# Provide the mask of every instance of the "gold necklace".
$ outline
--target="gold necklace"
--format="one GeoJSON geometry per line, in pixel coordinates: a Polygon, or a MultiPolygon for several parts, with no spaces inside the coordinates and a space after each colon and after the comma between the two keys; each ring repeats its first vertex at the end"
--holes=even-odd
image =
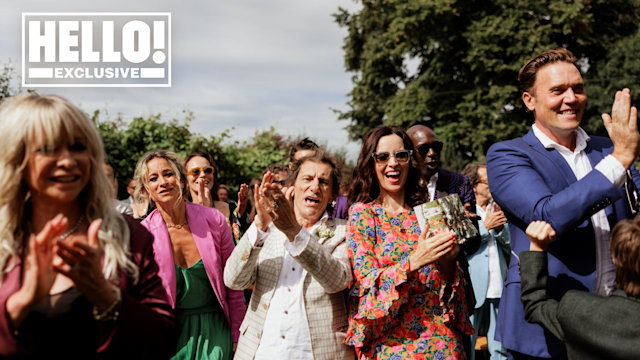
{"type": "Polygon", "coordinates": [[[168,229],[173,228],[178,229],[178,230],[182,228],[189,223],[188,222],[185,218],[185,220],[184,223],[180,224],[166,224],[166,225],[168,229]]]}

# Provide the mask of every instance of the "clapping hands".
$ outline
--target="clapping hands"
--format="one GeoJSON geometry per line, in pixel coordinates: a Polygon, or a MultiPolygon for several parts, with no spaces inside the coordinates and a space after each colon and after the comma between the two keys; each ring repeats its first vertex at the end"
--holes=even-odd
{"type": "Polygon", "coordinates": [[[17,293],[26,305],[36,304],[49,294],[51,288],[57,275],[53,262],[55,251],[55,240],[61,235],[68,224],[68,219],[60,214],[45,224],[44,228],[37,234],[30,234],[28,241],[28,248],[24,259],[22,287],[17,293]]]}
{"type": "Polygon", "coordinates": [[[249,188],[247,184],[241,184],[240,187],[238,194],[238,206],[237,208],[238,216],[242,216],[244,213],[247,207],[249,192],[249,188]]]}
{"type": "Polygon", "coordinates": [[[47,222],[41,231],[37,235],[31,234],[28,239],[28,246],[24,260],[24,268],[21,288],[8,298],[6,307],[14,327],[19,325],[34,306],[47,296],[56,282],[65,280],[57,275],[62,274],[72,281],[74,286],[94,305],[101,310],[107,307],[115,300],[116,295],[113,290],[113,286],[104,276],[102,272],[102,249],[99,244],[98,233],[102,220],[94,220],[90,225],[86,235],[87,243],[81,237],[68,241],[61,240],[60,236],[68,224],[68,219],[60,214],[47,222]]]}
{"type": "Polygon", "coordinates": [[[211,194],[211,190],[206,186],[205,182],[206,182],[204,178],[199,178],[195,181],[198,187],[198,194],[193,194],[192,198],[192,202],[198,204],[208,207],[211,207],[213,204],[213,199],[211,194]]]}
{"type": "Polygon", "coordinates": [[[57,272],[66,276],[74,282],[74,286],[87,297],[88,300],[99,308],[106,307],[113,302],[114,299],[112,295],[113,287],[105,278],[102,269],[101,262],[103,251],[99,244],[98,232],[102,223],[102,219],[97,219],[92,222],[89,227],[87,233],[87,243],[80,239],[75,239],[68,242],[62,241],[57,241],[57,249],[56,253],[58,257],[54,259],[54,268],[57,272]]]}
{"type": "Polygon", "coordinates": [[[507,222],[506,216],[499,206],[492,202],[487,206],[484,222],[483,220],[484,227],[488,230],[494,229],[497,231],[501,231],[503,227],[507,222]]]}
{"type": "Polygon", "coordinates": [[[429,230],[428,225],[419,237],[417,246],[414,252],[410,257],[410,271],[415,271],[426,265],[427,265],[439,260],[449,261],[455,258],[459,252],[459,247],[455,240],[455,233],[448,230],[443,230],[437,231],[434,235],[427,237],[428,231],[429,230]]]}
{"type": "Polygon", "coordinates": [[[292,199],[294,187],[282,187],[278,184],[273,182],[275,175],[268,171],[263,177],[261,185],[253,190],[257,205],[257,225],[261,230],[266,231],[269,222],[273,221],[274,225],[281,231],[292,241],[301,229],[301,225],[297,221],[293,207],[293,203],[292,199]]]}

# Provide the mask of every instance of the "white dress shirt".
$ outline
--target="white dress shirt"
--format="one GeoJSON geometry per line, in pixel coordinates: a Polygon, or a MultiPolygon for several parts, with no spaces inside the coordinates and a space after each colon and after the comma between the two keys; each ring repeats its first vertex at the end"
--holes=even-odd
{"type": "Polygon", "coordinates": [[[428,186],[428,190],[430,199],[430,201],[434,201],[435,200],[436,190],[436,186],[438,178],[438,172],[436,172],[429,180],[428,186]]]}
{"type": "MultiPolygon", "coordinates": [[[[280,359],[303,360],[313,360],[310,335],[304,301],[303,287],[306,271],[292,256],[297,256],[303,251],[307,244],[313,231],[329,217],[326,211],[320,220],[307,231],[303,227],[293,240],[284,239],[285,252],[281,269],[275,290],[267,311],[259,346],[255,355],[255,360],[273,360],[280,359]]],[[[262,246],[269,233],[260,231],[255,225],[247,230],[247,235],[254,246],[262,246]]]]}
{"type": "MultiPolygon", "coordinates": [[[[597,255],[597,264],[596,279],[594,287],[594,292],[601,295],[609,295],[615,288],[615,268],[612,263],[611,256],[609,249],[609,239],[611,231],[604,208],[591,216],[593,226],[595,235],[597,255]]],[[[539,140],[545,148],[552,148],[558,151],[566,161],[578,180],[586,176],[589,172],[593,170],[586,154],[584,150],[590,138],[583,129],[579,127],[575,130],[576,136],[576,146],[574,151],[556,143],[547,136],[534,124],[532,127],[534,134],[539,140]]],[[[626,170],[619,161],[611,155],[607,155],[595,166],[595,170],[599,171],[617,187],[621,187],[624,182],[626,170]]]]}

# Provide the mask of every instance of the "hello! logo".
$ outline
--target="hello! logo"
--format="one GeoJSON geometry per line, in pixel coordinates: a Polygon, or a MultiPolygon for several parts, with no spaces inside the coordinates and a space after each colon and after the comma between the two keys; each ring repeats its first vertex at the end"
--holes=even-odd
{"type": "Polygon", "coordinates": [[[171,87],[171,13],[22,13],[22,87],[171,87]]]}

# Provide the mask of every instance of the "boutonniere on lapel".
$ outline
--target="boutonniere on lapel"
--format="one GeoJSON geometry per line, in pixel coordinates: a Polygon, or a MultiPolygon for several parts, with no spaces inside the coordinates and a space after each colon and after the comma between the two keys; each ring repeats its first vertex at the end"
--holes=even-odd
{"type": "Polygon", "coordinates": [[[332,238],[335,234],[335,232],[324,225],[323,225],[321,226],[320,226],[316,229],[315,234],[318,238],[332,238]]]}

